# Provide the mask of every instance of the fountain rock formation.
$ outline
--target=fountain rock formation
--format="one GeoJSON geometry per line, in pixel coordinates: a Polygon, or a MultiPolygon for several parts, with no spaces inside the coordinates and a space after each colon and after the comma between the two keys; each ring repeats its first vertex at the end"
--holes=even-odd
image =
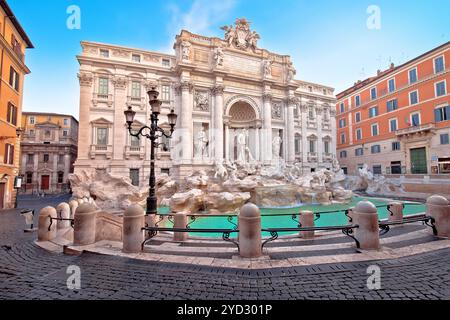
{"type": "Polygon", "coordinates": [[[358,176],[347,177],[344,184],[345,188],[355,191],[361,191],[366,193],[370,195],[391,195],[394,193],[405,193],[400,182],[396,182],[381,175],[375,176],[369,169],[367,164],[364,164],[363,167],[358,170],[358,176]]]}

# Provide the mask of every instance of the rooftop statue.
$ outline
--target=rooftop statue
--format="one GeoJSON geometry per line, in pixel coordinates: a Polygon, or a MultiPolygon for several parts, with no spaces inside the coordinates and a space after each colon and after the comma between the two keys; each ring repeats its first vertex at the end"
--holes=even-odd
{"type": "Polygon", "coordinates": [[[220,28],[225,31],[225,40],[228,44],[229,47],[233,46],[239,49],[244,50],[251,49],[255,51],[257,47],[257,42],[260,38],[259,34],[255,31],[250,31],[250,22],[244,18],[236,19],[235,26],[234,28],[232,25],[220,28]]]}

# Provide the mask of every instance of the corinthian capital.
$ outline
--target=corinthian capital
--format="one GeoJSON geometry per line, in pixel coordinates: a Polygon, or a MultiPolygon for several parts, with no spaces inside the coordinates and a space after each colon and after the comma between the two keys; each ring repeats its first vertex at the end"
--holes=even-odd
{"type": "Polygon", "coordinates": [[[292,107],[296,107],[300,105],[300,99],[297,97],[290,97],[286,99],[286,102],[288,106],[292,107]]]}
{"type": "Polygon", "coordinates": [[[223,95],[224,91],[224,86],[222,85],[215,85],[212,89],[212,93],[214,96],[223,95]]]}
{"type": "Polygon", "coordinates": [[[272,95],[269,93],[264,93],[262,96],[263,102],[271,102],[272,100],[272,95]]]}
{"type": "Polygon", "coordinates": [[[183,91],[189,91],[191,94],[194,88],[194,84],[192,82],[188,81],[181,81],[177,86],[178,90],[183,91]]]}
{"type": "Polygon", "coordinates": [[[80,86],[84,86],[91,87],[93,82],[93,76],[91,73],[81,72],[78,75],[80,86]]]}
{"type": "Polygon", "coordinates": [[[112,82],[116,89],[125,89],[128,81],[127,80],[125,77],[117,77],[113,78],[112,82]]]}

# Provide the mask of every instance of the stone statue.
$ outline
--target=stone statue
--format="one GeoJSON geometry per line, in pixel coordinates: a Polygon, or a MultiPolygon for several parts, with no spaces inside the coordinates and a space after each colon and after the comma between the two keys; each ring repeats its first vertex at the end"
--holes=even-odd
{"type": "Polygon", "coordinates": [[[196,156],[199,157],[203,158],[204,154],[205,155],[208,142],[208,140],[206,136],[206,134],[203,127],[202,127],[198,133],[197,135],[196,144],[196,149],[197,153],[196,156]]]}
{"type": "Polygon", "coordinates": [[[191,45],[190,42],[186,41],[184,41],[181,43],[182,59],[184,61],[189,61],[190,59],[190,49],[191,45]]]}
{"type": "Polygon", "coordinates": [[[287,78],[288,82],[289,82],[293,81],[296,74],[296,70],[293,66],[293,63],[291,62],[289,62],[288,67],[288,71],[287,78]]]}
{"type": "Polygon", "coordinates": [[[280,158],[280,154],[281,148],[282,138],[278,135],[276,136],[275,136],[272,143],[273,157],[274,159],[278,159],[280,158]]]}
{"type": "Polygon", "coordinates": [[[239,49],[244,50],[251,49],[255,51],[257,47],[257,42],[260,38],[259,34],[254,31],[250,31],[250,22],[244,18],[236,19],[235,27],[231,26],[225,26],[220,28],[225,31],[225,40],[229,46],[233,46],[239,49]]]}
{"type": "Polygon", "coordinates": [[[216,160],[215,165],[215,171],[214,178],[219,178],[222,180],[226,180],[228,177],[228,173],[224,165],[222,160],[216,160]]]}
{"type": "Polygon", "coordinates": [[[235,31],[232,25],[228,26],[224,26],[220,29],[225,31],[225,41],[229,44],[227,45],[231,46],[234,40],[235,36],[235,31]]]}
{"type": "Polygon", "coordinates": [[[238,134],[237,139],[237,161],[242,164],[246,163],[246,156],[247,140],[246,129],[244,129],[238,134]]]}
{"type": "Polygon", "coordinates": [[[223,66],[224,55],[223,51],[221,47],[216,47],[214,51],[214,57],[215,65],[216,67],[220,67],[223,66]]]}
{"type": "Polygon", "coordinates": [[[274,61],[268,60],[264,60],[263,63],[263,72],[265,77],[271,77],[272,73],[272,69],[271,69],[273,62],[274,61]]]}
{"type": "Polygon", "coordinates": [[[254,32],[249,33],[247,37],[248,46],[254,51],[256,50],[257,46],[257,42],[260,38],[259,34],[255,31],[252,31],[254,32]]]}

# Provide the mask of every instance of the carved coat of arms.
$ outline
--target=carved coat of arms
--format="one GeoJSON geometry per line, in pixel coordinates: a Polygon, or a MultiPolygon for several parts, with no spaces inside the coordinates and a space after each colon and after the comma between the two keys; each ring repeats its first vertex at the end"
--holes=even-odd
{"type": "Polygon", "coordinates": [[[250,31],[250,22],[244,18],[240,19],[236,19],[235,28],[231,25],[220,28],[225,31],[225,40],[229,46],[233,46],[239,49],[244,50],[250,48],[255,51],[257,47],[257,42],[260,38],[259,34],[254,31],[250,31]]]}

